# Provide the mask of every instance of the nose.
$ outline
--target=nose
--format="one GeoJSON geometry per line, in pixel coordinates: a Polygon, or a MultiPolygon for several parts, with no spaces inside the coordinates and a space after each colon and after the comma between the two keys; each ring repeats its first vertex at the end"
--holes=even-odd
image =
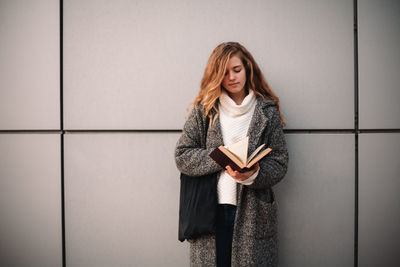
{"type": "Polygon", "coordinates": [[[229,77],[229,80],[234,80],[235,79],[235,75],[233,71],[231,71],[231,73],[230,71],[228,75],[229,75],[228,79],[229,77]]]}

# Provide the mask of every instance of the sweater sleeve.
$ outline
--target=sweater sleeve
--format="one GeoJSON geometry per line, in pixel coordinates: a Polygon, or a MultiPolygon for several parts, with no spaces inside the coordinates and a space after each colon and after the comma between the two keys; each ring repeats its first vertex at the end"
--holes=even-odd
{"type": "Polygon", "coordinates": [[[251,185],[254,181],[256,177],[257,177],[259,173],[259,169],[254,173],[250,176],[250,177],[243,181],[238,181],[238,183],[240,183],[244,185],[251,185]]]}
{"type": "Polygon", "coordinates": [[[175,152],[175,160],[177,168],[183,173],[192,176],[200,176],[216,172],[221,171],[222,167],[217,164],[209,155],[214,148],[206,148],[206,129],[204,117],[202,116],[201,107],[197,105],[191,112],[185,124],[181,135],[176,145],[175,152]]]}
{"type": "Polygon", "coordinates": [[[267,146],[272,148],[272,150],[267,156],[260,160],[259,164],[260,168],[258,175],[252,184],[248,185],[249,188],[256,189],[263,189],[268,188],[273,186],[282,180],[285,175],[287,171],[289,156],[283,131],[282,126],[280,119],[278,110],[275,107],[273,110],[273,114],[270,121],[267,126],[270,129],[266,129],[264,138],[264,142],[267,146]]]}

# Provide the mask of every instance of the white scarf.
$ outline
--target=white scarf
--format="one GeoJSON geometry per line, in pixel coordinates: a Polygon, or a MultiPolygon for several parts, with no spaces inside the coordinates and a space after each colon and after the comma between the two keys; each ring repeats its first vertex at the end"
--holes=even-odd
{"type": "Polygon", "coordinates": [[[254,107],[256,100],[255,94],[254,94],[253,90],[249,90],[249,94],[244,98],[241,104],[237,105],[233,99],[228,96],[227,92],[223,91],[222,92],[219,98],[220,102],[220,106],[219,107],[222,111],[224,113],[232,117],[237,117],[242,115],[248,112],[253,107],[254,107]]]}

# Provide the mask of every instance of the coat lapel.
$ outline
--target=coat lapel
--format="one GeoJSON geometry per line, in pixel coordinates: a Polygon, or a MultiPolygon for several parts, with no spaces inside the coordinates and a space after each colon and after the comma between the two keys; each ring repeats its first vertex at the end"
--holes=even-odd
{"type": "Polygon", "coordinates": [[[207,147],[219,147],[220,145],[224,145],[221,128],[219,116],[218,115],[215,122],[208,132],[207,143],[207,147]],[[211,143],[208,142],[211,141],[211,143]]]}
{"type": "Polygon", "coordinates": [[[265,131],[263,131],[267,124],[267,118],[264,114],[263,110],[264,106],[264,102],[262,98],[258,97],[256,105],[253,116],[250,123],[247,135],[249,136],[249,155],[258,147],[259,141],[263,132],[265,131]]]}

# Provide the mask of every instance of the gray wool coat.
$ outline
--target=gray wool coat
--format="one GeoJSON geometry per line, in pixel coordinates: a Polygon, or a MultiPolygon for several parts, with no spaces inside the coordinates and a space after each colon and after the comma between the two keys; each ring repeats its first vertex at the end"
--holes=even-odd
{"type": "MultiPolygon", "coordinates": [[[[277,107],[275,101],[261,98],[257,96],[257,101],[254,113],[248,130],[249,140],[249,153],[253,152],[258,146],[264,143],[273,150],[259,162],[260,170],[258,175],[252,184],[248,186],[238,184],[237,205],[232,247],[232,266],[277,266],[278,257],[277,250],[277,204],[272,187],[284,177],[287,171],[288,161],[288,153],[285,139],[277,107]]],[[[181,172],[191,176],[198,176],[221,171],[221,167],[208,156],[213,149],[223,144],[219,117],[206,133],[206,119],[199,104],[191,112],[184,126],[182,134],[176,145],[175,154],[176,165],[181,172]]],[[[216,266],[216,260],[215,235],[207,235],[190,241],[190,266],[216,266]]]]}

